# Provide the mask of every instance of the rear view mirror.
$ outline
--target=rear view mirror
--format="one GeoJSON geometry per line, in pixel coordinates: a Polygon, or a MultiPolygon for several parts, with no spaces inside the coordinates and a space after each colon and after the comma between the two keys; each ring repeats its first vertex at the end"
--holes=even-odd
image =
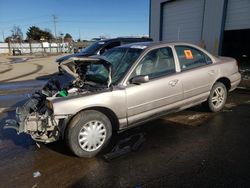
{"type": "Polygon", "coordinates": [[[149,76],[147,75],[138,75],[140,76],[136,76],[131,79],[131,83],[134,84],[140,84],[145,83],[149,81],[149,76]]]}

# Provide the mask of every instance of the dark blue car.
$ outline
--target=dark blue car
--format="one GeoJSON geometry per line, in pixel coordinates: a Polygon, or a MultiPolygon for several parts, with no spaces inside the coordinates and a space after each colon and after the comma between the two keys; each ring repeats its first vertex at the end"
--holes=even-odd
{"type": "MultiPolygon", "coordinates": [[[[95,55],[100,55],[107,51],[108,50],[115,47],[126,44],[140,42],[148,42],[153,40],[150,38],[143,37],[141,38],[137,38],[129,37],[131,38],[125,37],[119,37],[117,38],[116,38],[100,40],[83,49],[81,52],[65,56],[62,57],[57,59],[56,62],[60,63],[59,64],[59,66],[61,62],[68,59],[72,57],[85,57],[95,55]]],[[[61,72],[60,65],[59,67],[59,72],[61,72]]]]}

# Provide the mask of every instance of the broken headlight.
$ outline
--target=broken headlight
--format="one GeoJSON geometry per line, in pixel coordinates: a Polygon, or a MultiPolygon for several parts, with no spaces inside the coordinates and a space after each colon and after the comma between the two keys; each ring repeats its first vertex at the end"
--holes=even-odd
{"type": "Polygon", "coordinates": [[[47,108],[51,110],[52,112],[53,110],[53,103],[51,101],[47,100],[46,99],[46,104],[47,108]]]}

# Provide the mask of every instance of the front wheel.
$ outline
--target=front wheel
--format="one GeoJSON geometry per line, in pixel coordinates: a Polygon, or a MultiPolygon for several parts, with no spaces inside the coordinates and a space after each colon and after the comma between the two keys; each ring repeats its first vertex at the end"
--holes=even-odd
{"type": "Polygon", "coordinates": [[[103,149],[110,139],[112,134],[112,128],[111,123],[108,117],[104,114],[98,111],[92,110],[87,110],[77,114],[72,120],[70,123],[66,133],[66,137],[69,147],[74,154],[80,157],[93,157],[103,149]]]}
{"type": "Polygon", "coordinates": [[[224,106],[226,102],[227,96],[227,90],[224,84],[220,82],[216,82],[212,88],[210,92],[209,98],[208,99],[205,103],[206,107],[211,111],[213,112],[217,112],[221,110],[224,106]]]}

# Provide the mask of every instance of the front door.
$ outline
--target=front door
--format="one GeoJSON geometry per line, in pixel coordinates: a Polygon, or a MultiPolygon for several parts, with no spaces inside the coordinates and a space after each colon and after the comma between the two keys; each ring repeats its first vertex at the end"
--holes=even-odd
{"type": "Polygon", "coordinates": [[[130,77],[130,81],[134,76],[145,75],[149,75],[149,81],[145,83],[138,85],[132,83],[128,85],[126,89],[127,103],[127,108],[128,124],[136,123],[138,121],[148,117],[156,115],[173,107],[179,101],[183,100],[182,84],[177,75],[176,74],[175,62],[173,56],[171,48],[167,47],[163,48],[155,49],[146,54],[142,60],[134,70],[130,77]]]}

